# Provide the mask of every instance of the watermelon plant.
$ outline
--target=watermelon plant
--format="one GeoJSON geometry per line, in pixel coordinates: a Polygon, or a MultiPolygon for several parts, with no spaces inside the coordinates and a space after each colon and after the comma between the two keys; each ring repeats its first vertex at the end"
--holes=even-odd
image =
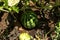
{"type": "Polygon", "coordinates": [[[18,13],[19,11],[19,7],[17,6],[20,1],[20,0],[15,1],[17,0],[0,0],[1,5],[0,6],[0,10],[3,11],[8,12],[12,12],[13,11],[18,13]]]}
{"type": "Polygon", "coordinates": [[[56,23],[55,28],[55,33],[56,33],[54,37],[52,37],[52,40],[60,40],[60,20],[56,23]]]}
{"type": "Polygon", "coordinates": [[[38,22],[37,15],[32,11],[28,11],[26,12],[21,15],[21,21],[22,25],[26,28],[31,29],[35,27],[36,27],[36,26],[38,22]]]}
{"type": "MultiPolygon", "coordinates": [[[[7,19],[5,19],[9,21],[9,25],[7,25],[9,27],[5,30],[2,35],[4,34],[5,35],[4,37],[6,36],[8,38],[8,35],[10,33],[10,28],[12,30],[15,26],[19,26],[21,24],[23,26],[19,28],[19,29],[21,28],[22,29],[23,28],[24,30],[28,31],[29,33],[31,30],[35,30],[35,31],[38,30],[38,29],[41,30],[41,31],[38,32],[39,35],[39,32],[41,32],[42,31],[42,33],[41,33],[44,37],[41,38],[44,38],[46,33],[46,38],[48,36],[50,37],[50,33],[49,32],[50,32],[50,29],[52,26],[55,26],[56,29],[54,30],[56,33],[55,39],[54,38],[52,40],[60,40],[60,21],[57,20],[60,20],[60,0],[0,0],[0,13],[1,11],[9,13],[7,19]],[[17,24],[15,25],[15,22],[17,22],[17,21],[19,22],[18,25],[17,24]],[[26,29],[31,29],[31,30],[26,30],[26,29]],[[53,24],[56,23],[56,25],[53,24]],[[11,24],[11,27],[10,27],[10,24],[11,24]],[[31,9],[31,10],[28,9],[31,9]],[[33,29],[36,28],[36,29],[33,29]],[[16,13],[14,14],[14,13],[16,13]],[[17,13],[19,13],[17,14],[17,13]],[[36,14],[38,14],[36,15],[36,14]],[[50,18],[50,17],[52,17],[50,18]],[[15,20],[16,19],[16,21],[15,20]],[[55,20],[55,19],[57,19],[55,20]],[[51,22],[51,21],[53,21],[51,22]],[[19,23],[21,23],[19,24],[19,23]],[[7,30],[7,29],[9,29],[7,30]],[[8,33],[6,34],[6,33],[8,33]],[[27,9],[27,10],[26,9],[27,9]],[[32,10],[32,11],[31,10],[32,10]],[[16,14],[16,15],[15,14],[16,14]],[[10,16],[11,15],[11,16],[10,16]],[[19,17],[20,17],[20,18],[19,17]],[[37,18],[38,17],[38,18],[37,18]],[[56,22],[55,22],[56,21],[56,22]],[[58,22],[57,21],[58,21],[58,22]],[[56,22],[57,22],[57,23],[56,22]],[[14,24],[14,25],[13,24],[14,24]],[[13,26],[12,25],[13,25],[13,26]],[[14,26],[14,27],[13,26],[14,26]],[[25,29],[24,28],[25,28],[25,29]],[[42,31],[43,30],[43,31],[42,31]],[[42,34],[43,33],[43,34],[42,34]]],[[[31,39],[31,36],[28,33],[22,33],[19,35],[19,38],[20,40],[30,40],[31,39]],[[22,37],[23,37],[23,38],[22,37]]],[[[31,32],[31,33],[33,33],[31,32]]],[[[37,38],[39,38],[37,37],[37,38]]],[[[39,40],[40,38],[38,40],[39,40]]],[[[1,19],[1,18],[0,19],[1,19]]],[[[1,25],[1,24],[0,24],[1,25]]],[[[21,31],[21,30],[20,30],[21,31]]],[[[34,31],[33,31],[34,32],[34,31]]],[[[35,36],[35,35],[34,36],[35,36]]],[[[8,39],[7,39],[8,40],[8,39]]],[[[37,39],[36,40],[37,40],[37,39]]],[[[44,40],[45,40],[45,39],[44,40]]]]}
{"type": "Polygon", "coordinates": [[[56,25],[56,31],[57,33],[60,32],[60,21],[58,21],[56,25]]]}

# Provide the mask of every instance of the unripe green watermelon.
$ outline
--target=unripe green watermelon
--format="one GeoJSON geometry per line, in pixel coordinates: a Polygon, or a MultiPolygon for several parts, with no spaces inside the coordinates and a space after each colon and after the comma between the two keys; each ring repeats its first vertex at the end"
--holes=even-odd
{"type": "Polygon", "coordinates": [[[30,29],[35,27],[36,26],[38,21],[37,16],[34,12],[30,11],[26,11],[28,12],[22,14],[21,17],[21,22],[24,27],[30,29]]]}

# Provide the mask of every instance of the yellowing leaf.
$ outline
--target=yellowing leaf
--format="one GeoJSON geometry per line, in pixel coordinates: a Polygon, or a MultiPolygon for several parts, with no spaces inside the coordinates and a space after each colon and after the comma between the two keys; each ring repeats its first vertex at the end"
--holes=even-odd
{"type": "Polygon", "coordinates": [[[20,0],[8,0],[8,6],[12,6],[11,7],[17,4],[17,2],[18,4],[20,0]]]}

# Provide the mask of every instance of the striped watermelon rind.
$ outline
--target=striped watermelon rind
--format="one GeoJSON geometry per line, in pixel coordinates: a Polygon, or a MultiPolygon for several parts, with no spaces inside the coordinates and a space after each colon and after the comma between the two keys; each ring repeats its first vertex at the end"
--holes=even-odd
{"type": "Polygon", "coordinates": [[[28,12],[22,14],[21,17],[21,22],[24,27],[30,29],[36,27],[38,21],[37,16],[34,12],[30,11],[26,11],[28,12]]]}

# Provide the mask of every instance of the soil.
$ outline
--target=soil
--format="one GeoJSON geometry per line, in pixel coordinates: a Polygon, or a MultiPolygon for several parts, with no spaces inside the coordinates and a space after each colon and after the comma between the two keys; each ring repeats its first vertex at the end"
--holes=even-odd
{"type": "MultiPolygon", "coordinates": [[[[0,15],[0,17],[1,19],[0,19],[1,21],[0,21],[0,40],[20,40],[18,39],[19,34],[25,31],[25,32],[28,32],[31,36],[35,37],[35,34],[38,33],[44,30],[42,30],[38,28],[37,29],[35,28],[35,29],[28,30],[22,27],[21,24],[17,21],[16,22],[13,22],[14,19],[11,18],[7,19],[9,15],[8,15],[9,13],[4,12],[3,15],[2,12],[0,14],[2,14],[2,15],[0,15]],[[12,19],[12,20],[11,20],[12,19]]],[[[48,21],[48,24],[50,28],[50,31],[54,29],[54,22],[51,20],[48,21]],[[51,21],[49,22],[49,21],[51,21]]],[[[49,19],[49,16],[47,12],[45,16],[46,18],[49,19]]],[[[40,19],[40,16],[38,15],[39,20],[40,19]]],[[[44,35],[43,31],[41,35],[44,35]]],[[[46,40],[48,39],[49,37],[46,38],[46,40]]],[[[45,24],[42,25],[45,26],[45,24]]],[[[42,27],[43,28],[43,27],[42,27]]],[[[48,29],[49,30],[49,29],[48,29]]],[[[42,36],[43,37],[43,36],[42,36]]]]}

